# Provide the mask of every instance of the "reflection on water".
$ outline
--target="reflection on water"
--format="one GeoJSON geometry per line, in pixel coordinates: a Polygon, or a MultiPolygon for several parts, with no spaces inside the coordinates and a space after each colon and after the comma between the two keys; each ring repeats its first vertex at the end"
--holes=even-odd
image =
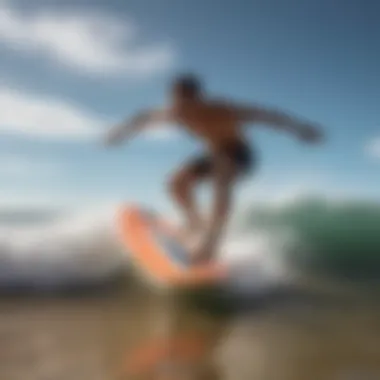
{"type": "Polygon", "coordinates": [[[157,379],[182,378],[178,373],[171,376],[153,371],[135,374],[128,373],[127,362],[137,348],[149,341],[166,337],[171,338],[187,332],[204,337],[208,347],[199,360],[190,364],[196,371],[186,373],[187,379],[270,380],[323,380],[380,379],[380,308],[368,302],[349,301],[317,304],[305,301],[284,305],[273,305],[222,321],[200,311],[181,308],[172,300],[156,297],[140,289],[129,293],[66,299],[12,299],[0,300],[0,380],[37,380],[132,379],[136,378],[157,379]]]}

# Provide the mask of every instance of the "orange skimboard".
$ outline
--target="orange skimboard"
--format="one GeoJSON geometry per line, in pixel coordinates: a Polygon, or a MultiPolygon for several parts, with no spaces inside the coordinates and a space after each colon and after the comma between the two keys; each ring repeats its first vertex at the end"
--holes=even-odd
{"type": "Polygon", "coordinates": [[[189,258],[189,254],[181,242],[174,229],[170,227],[170,224],[137,206],[123,206],[118,216],[117,224],[121,239],[123,245],[129,253],[132,259],[144,276],[160,285],[188,287],[200,287],[208,285],[214,285],[224,280],[228,274],[227,268],[214,262],[196,265],[192,265],[189,258]]]}

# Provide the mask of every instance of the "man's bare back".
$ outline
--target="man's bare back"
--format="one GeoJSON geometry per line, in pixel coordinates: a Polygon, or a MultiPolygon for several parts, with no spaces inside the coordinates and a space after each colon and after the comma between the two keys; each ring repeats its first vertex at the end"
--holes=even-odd
{"type": "Polygon", "coordinates": [[[175,123],[201,141],[206,147],[205,154],[191,160],[174,174],[169,183],[170,192],[177,203],[185,212],[188,230],[201,231],[208,227],[203,244],[194,252],[194,256],[200,260],[208,259],[214,254],[216,245],[226,221],[230,206],[231,194],[235,181],[241,174],[245,174],[252,166],[252,160],[251,151],[248,144],[245,140],[241,129],[243,125],[259,123],[270,126],[282,131],[291,132],[302,140],[310,142],[318,141],[321,136],[319,129],[307,122],[299,120],[283,112],[258,106],[247,106],[225,101],[212,100],[204,96],[202,88],[197,78],[184,76],[175,81],[171,89],[171,103],[167,108],[151,111],[142,112],[134,118],[127,125],[123,124],[111,131],[107,138],[107,142],[114,143],[133,135],[150,124],[154,125],[158,123],[175,123]],[[212,179],[216,190],[211,221],[207,223],[200,217],[193,198],[192,190],[199,180],[212,179]]]}

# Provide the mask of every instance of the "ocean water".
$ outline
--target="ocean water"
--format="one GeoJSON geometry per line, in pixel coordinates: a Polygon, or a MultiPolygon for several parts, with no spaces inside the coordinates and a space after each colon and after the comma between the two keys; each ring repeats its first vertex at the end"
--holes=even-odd
{"type": "Polygon", "coordinates": [[[1,218],[0,231],[0,286],[7,288],[27,287],[37,289],[60,289],[69,287],[94,284],[104,282],[117,275],[127,267],[126,257],[123,252],[116,236],[115,219],[115,210],[111,208],[93,211],[58,213],[26,212],[27,218],[23,212],[18,212],[17,217],[8,218],[9,211],[1,218]]]}
{"type": "Polygon", "coordinates": [[[285,247],[283,253],[287,256],[287,261],[309,273],[320,273],[341,279],[377,283],[380,279],[380,203],[365,201],[331,201],[321,198],[303,199],[274,207],[255,207],[254,211],[249,211],[245,214],[241,227],[248,230],[257,229],[265,231],[273,236],[288,235],[288,243],[285,247]]]}
{"type": "Polygon", "coordinates": [[[217,317],[200,309],[185,307],[174,299],[158,297],[143,289],[131,287],[125,290],[75,297],[23,297],[0,299],[0,379],[5,380],[90,379],[99,380],[184,379],[199,380],[278,380],[378,380],[380,376],[380,308],[378,302],[359,295],[336,296],[327,292],[316,297],[271,302],[244,313],[236,313],[227,317],[217,317]],[[155,345],[161,351],[180,338],[185,347],[191,347],[194,341],[199,342],[194,355],[178,350],[170,355],[151,357],[150,348],[155,345]],[[145,359],[138,367],[138,357],[145,359]]]}
{"type": "MultiPolygon", "coordinates": [[[[321,274],[332,278],[375,282],[380,279],[380,204],[357,202],[338,203],[319,199],[305,199],[281,205],[264,205],[248,208],[238,216],[221,243],[218,259],[227,263],[234,269],[235,277],[231,286],[240,287],[246,291],[255,291],[259,286],[290,279],[296,273],[321,274]]],[[[129,271],[128,251],[119,243],[116,220],[118,207],[113,206],[103,209],[78,212],[54,213],[50,212],[0,212],[0,287],[58,288],[102,283],[129,271]]]]}
{"type": "Polygon", "coordinates": [[[222,243],[218,259],[230,264],[236,275],[235,280],[225,285],[235,289],[236,294],[250,295],[250,308],[235,309],[233,313],[216,312],[209,305],[184,303],[178,297],[154,293],[134,280],[130,283],[122,282],[105,293],[99,290],[121,275],[127,279],[131,274],[128,253],[119,243],[115,222],[117,207],[78,212],[3,212],[0,217],[0,285],[4,292],[0,297],[0,380],[94,379],[127,380],[139,379],[250,380],[305,380],[380,380],[380,307],[376,283],[379,272],[378,266],[380,205],[356,202],[336,203],[319,200],[300,200],[288,204],[252,206],[236,217],[222,243]],[[201,344],[196,358],[165,356],[149,362],[149,349],[156,341],[160,350],[179,338],[189,347],[195,338],[201,344]],[[292,296],[268,297],[264,303],[256,296],[269,286],[290,283],[301,286],[302,292],[292,296]],[[58,291],[66,288],[77,289],[90,285],[91,292],[69,294],[58,291]],[[21,287],[34,292],[5,294],[7,290],[21,287]],[[136,368],[136,354],[143,352],[144,363],[136,368]]]}

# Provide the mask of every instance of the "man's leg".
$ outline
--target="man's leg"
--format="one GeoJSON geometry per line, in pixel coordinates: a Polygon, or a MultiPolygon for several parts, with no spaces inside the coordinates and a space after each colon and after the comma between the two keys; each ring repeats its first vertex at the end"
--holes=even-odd
{"type": "Polygon", "coordinates": [[[232,192],[236,177],[236,168],[233,162],[227,157],[220,157],[215,159],[214,170],[213,172],[214,176],[213,180],[215,193],[214,202],[208,231],[202,244],[193,255],[194,262],[201,262],[210,260],[215,251],[217,244],[220,240],[220,238],[229,216],[232,198],[232,192]]]}
{"type": "Polygon", "coordinates": [[[200,229],[202,225],[202,221],[197,208],[194,197],[194,190],[195,186],[200,179],[194,170],[193,165],[189,164],[180,169],[174,174],[169,183],[170,191],[172,197],[183,212],[186,220],[186,231],[194,232],[200,229]]]}

